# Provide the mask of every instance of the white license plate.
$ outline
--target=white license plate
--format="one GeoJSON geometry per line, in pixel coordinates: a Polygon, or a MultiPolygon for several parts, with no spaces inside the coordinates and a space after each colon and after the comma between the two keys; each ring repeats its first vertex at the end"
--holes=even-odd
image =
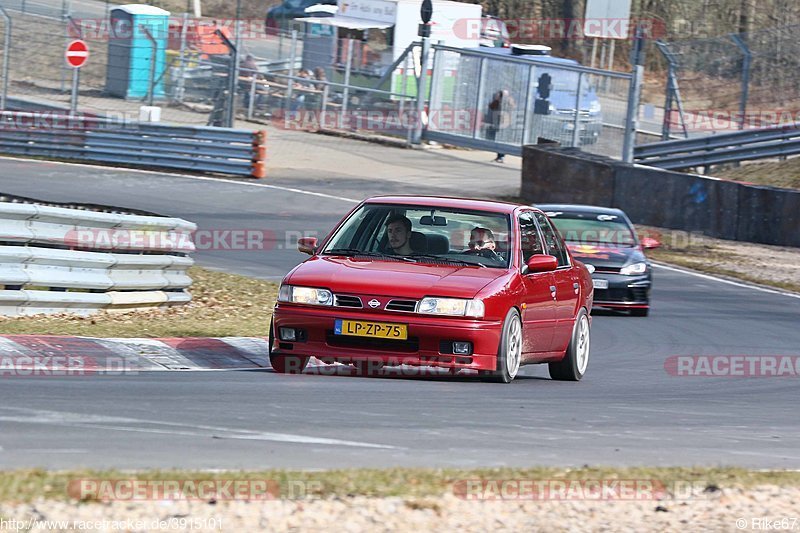
{"type": "Polygon", "coordinates": [[[593,285],[595,289],[608,289],[609,283],[608,285],[608,280],[602,279],[593,279],[593,285]]]}

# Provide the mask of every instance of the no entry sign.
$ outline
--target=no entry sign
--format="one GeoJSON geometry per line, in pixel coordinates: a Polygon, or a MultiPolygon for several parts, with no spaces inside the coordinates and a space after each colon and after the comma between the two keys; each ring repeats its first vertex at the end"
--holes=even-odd
{"type": "Polygon", "coordinates": [[[74,40],[68,44],[65,53],[65,57],[68,65],[74,68],[79,68],[83,66],[88,59],[89,53],[87,44],[81,40],[74,40]]]}

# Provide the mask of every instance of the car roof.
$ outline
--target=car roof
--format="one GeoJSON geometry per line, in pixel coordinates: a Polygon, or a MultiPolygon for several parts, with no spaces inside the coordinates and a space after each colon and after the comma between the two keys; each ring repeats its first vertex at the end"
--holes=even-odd
{"type": "Polygon", "coordinates": [[[535,204],[535,207],[545,212],[554,211],[559,211],[573,213],[600,214],[617,215],[626,216],[624,212],[617,208],[611,208],[598,206],[575,204],[535,204]]]}
{"type": "Polygon", "coordinates": [[[376,204],[390,204],[424,206],[447,208],[456,208],[472,210],[488,211],[498,213],[511,214],[517,209],[521,207],[529,207],[525,205],[508,202],[451,197],[416,196],[414,195],[393,195],[391,196],[376,196],[365,200],[365,203],[376,204]]]}
{"type": "Polygon", "coordinates": [[[557,57],[549,55],[536,55],[528,54],[518,55],[514,54],[510,48],[496,47],[482,47],[480,48],[467,48],[468,51],[477,51],[494,55],[519,59],[532,62],[547,63],[555,65],[581,66],[581,63],[575,60],[567,58],[557,57]]]}

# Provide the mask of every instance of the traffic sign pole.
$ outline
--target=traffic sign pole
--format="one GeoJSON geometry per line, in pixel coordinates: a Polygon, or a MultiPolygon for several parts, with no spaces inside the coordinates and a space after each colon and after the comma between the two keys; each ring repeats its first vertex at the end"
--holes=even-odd
{"type": "Polygon", "coordinates": [[[78,98],[79,76],[80,68],[73,68],[72,79],[72,84],[70,104],[70,115],[77,115],[78,98]]]}
{"type": "Polygon", "coordinates": [[[74,116],[77,112],[80,69],[87,61],[89,54],[88,47],[84,41],[80,40],[74,40],[68,44],[65,53],[65,60],[68,66],[73,69],[71,97],[70,100],[70,114],[74,116]]]}

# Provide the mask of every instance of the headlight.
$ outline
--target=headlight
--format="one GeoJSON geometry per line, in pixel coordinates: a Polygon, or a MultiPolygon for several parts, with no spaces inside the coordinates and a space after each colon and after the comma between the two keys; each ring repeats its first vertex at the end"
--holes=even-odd
{"type": "Polygon", "coordinates": [[[278,300],[282,302],[286,302],[315,305],[325,305],[329,306],[333,304],[333,297],[331,292],[327,289],[323,289],[286,285],[281,285],[278,300]]]}
{"type": "Polygon", "coordinates": [[[644,262],[640,262],[638,263],[634,263],[625,267],[620,270],[620,274],[625,275],[633,275],[642,274],[646,272],[647,268],[647,264],[644,262]]]}
{"type": "Polygon", "coordinates": [[[421,300],[417,311],[422,314],[429,314],[455,316],[467,316],[471,317],[482,318],[485,310],[483,302],[479,300],[456,299],[450,298],[434,298],[426,297],[421,300]]]}

